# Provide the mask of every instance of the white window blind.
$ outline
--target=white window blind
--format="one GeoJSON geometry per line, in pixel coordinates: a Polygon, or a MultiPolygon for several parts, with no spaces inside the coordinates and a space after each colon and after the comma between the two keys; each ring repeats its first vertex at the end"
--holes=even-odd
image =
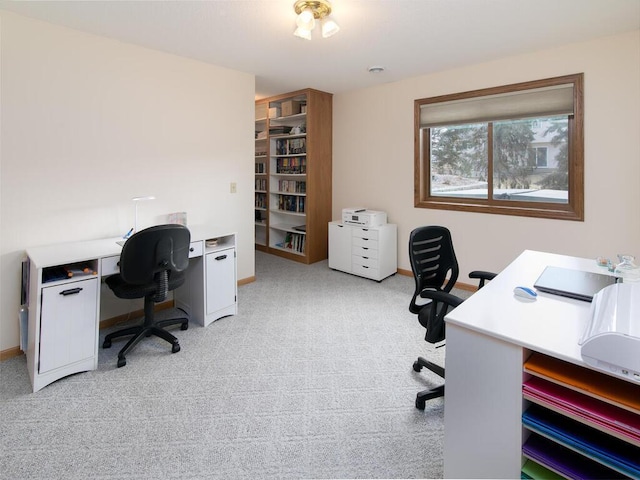
{"type": "Polygon", "coordinates": [[[574,115],[574,93],[573,84],[559,85],[484,96],[460,99],[442,102],[421,104],[420,109],[420,124],[421,128],[458,124],[476,123],[499,120],[554,116],[559,115],[574,115]]]}

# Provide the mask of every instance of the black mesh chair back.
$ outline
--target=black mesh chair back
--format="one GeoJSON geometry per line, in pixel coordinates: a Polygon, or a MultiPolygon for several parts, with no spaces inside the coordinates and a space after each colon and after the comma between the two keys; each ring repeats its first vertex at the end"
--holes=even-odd
{"type": "Polygon", "coordinates": [[[452,241],[450,232],[446,227],[438,226],[424,226],[415,229],[411,232],[409,242],[409,258],[415,281],[415,290],[410,302],[409,311],[418,314],[424,305],[417,302],[419,295],[425,290],[450,292],[457,280],[459,273],[459,268],[452,241]]]}
{"type": "Polygon", "coordinates": [[[107,278],[106,283],[117,297],[127,299],[144,298],[144,317],[142,325],[126,328],[107,335],[103,343],[103,348],[109,348],[113,339],[124,336],[134,335],[118,354],[118,367],[126,365],[126,354],[145,337],[154,335],[163,339],[172,344],[172,353],[178,352],[180,348],[177,338],[165,330],[164,327],[180,324],[182,331],[188,328],[188,314],[180,309],[174,309],[168,313],[178,313],[172,317],[163,311],[164,318],[156,321],[154,307],[155,303],[166,300],[168,291],[173,290],[185,282],[185,271],[189,264],[190,231],[182,225],[171,224],[151,227],[138,232],[125,242],[120,257],[120,273],[107,278]]]}

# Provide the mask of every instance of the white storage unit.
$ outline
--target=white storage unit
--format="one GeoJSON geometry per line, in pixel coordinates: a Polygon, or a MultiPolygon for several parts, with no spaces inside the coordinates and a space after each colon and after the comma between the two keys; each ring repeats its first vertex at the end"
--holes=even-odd
{"type": "Polygon", "coordinates": [[[76,373],[96,369],[98,361],[99,285],[99,260],[92,255],[92,249],[75,244],[70,251],[73,256],[69,256],[65,246],[38,247],[27,252],[29,257],[27,347],[26,351],[27,367],[34,392],[60,378],[76,373]]]}
{"type": "Polygon", "coordinates": [[[216,320],[226,316],[237,314],[237,278],[236,255],[236,239],[235,234],[227,234],[209,240],[192,242],[190,252],[190,263],[184,284],[174,291],[174,298],[175,306],[184,310],[190,315],[191,321],[206,327],[216,320]]]}
{"type": "Polygon", "coordinates": [[[355,226],[337,222],[329,222],[329,256],[328,263],[330,268],[363,277],[379,281],[397,272],[397,226],[393,224],[387,224],[370,227],[355,226]]]}

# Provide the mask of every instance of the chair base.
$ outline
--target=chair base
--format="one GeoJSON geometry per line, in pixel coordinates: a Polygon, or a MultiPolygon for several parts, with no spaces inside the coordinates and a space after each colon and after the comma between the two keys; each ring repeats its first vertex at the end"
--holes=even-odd
{"type": "Polygon", "coordinates": [[[126,366],[126,356],[142,339],[153,335],[163,339],[172,345],[172,353],[176,353],[180,351],[180,347],[178,339],[163,328],[174,325],[180,325],[181,330],[187,330],[189,318],[186,312],[181,309],[174,309],[183,315],[156,321],[148,321],[146,316],[143,324],[133,327],[126,328],[106,335],[103,344],[103,348],[110,348],[114,339],[126,336],[133,335],[128,341],[118,354],[117,368],[126,366]]]}
{"type": "MultiPolygon", "coordinates": [[[[419,392],[416,397],[415,405],[419,410],[424,410],[426,405],[426,401],[435,398],[444,396],[445,385],[441,385],[436,387],[419,392]]],[[[420,372],[422,368],[426,368],[444,379],[445,373],[444,368],[422,357],[420,357],[413,363],[413,371],[420,372]]]]}
{"type": "Polygon", "coordinates": [[[441,384],[440,386],[425,390],[420,392],[416,395],[415,406],[417,409],[424,410],[426,406],[426,401],[435,398],[444,396],[444,392],[445,386],[441,384]]]}

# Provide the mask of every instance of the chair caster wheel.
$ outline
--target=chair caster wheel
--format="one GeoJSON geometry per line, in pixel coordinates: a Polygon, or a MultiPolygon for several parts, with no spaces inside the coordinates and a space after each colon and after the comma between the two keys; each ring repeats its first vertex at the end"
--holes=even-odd
{"type": "Polygon", "coordinates": [[[426,405],[426,401],[418,398],[416,398],[415,405],[416,408],[420,410],[424,410],[426,405]]]}
{"type": "Polygon", "coordinates": [[[172,353],[176,353],[180,351],[181,347],[180,346],[178,343],[176,343],[172,345],[172,353]]]}
{"type": "Polygon", "coordinates": [[[120,368],[126,365],[126,359],[123,357],[119,357],[117,363],[117,367],[120,368]]]}
{"type": "Polygon", "coordinates": [[[184,330],[183,331],[188,329],[188,325],[189,327],[188,323],[183,323],[185,324],[182,324],[180,328],[182,329],[180,330],[184,330]]]}
{"type": "Polygon", "coordinates": [[[104,348],[102,349],[110,348],[112,344],[113,343],[109,340],[105,339],[102,346],[104,348]]]}
{"type": "MultiPolygon", "coordinates": [[[[419,361],[415,361],[413,364],[413,370],[416,372],[420,372],[422,368],[422,366],[417,362],[419,361]]],[[[424,409],[424,406],[423,407],[424,409]]]]}

